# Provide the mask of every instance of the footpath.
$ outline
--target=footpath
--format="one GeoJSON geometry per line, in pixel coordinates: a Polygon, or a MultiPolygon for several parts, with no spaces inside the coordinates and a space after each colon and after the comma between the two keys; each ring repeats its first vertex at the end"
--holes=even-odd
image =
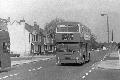
{"type": "Polygon", "coordinates": [[[106,55],[105,55],[103,59],[95,65],[93,70],[87,75],[85,80],[120,80],[120,58],[118,57],[120,57],[118,52],[117,51],[113,51],[115,52],[109,53],[106,55]]]}
{"type": "Polygon", "coordinates": [[[55,57],[56,56],[50,55],[40,55],[36,56],[32,56],[18,57],[11,57],[11,67],[19,65],[26,64],[33,62],[36,62],[42,60],[42,61],[47,60],[49,60],[55,57]]]}

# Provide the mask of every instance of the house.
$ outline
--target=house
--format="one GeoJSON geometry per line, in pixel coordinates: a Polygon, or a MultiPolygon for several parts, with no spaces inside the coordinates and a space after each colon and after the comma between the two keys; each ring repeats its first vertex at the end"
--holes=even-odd
{"type": "Polygon", "coordinates": [[[50,37],[50,35],[45,34],[44,39],[44,51],[46,54],[53,53],[54,53],[55,49],[55,39],[50,37]]]}
{"type": "Polygon", "coordinates": [[[42,52],[43,46],[42,48],[43,41],[41,31],[39,28],[39,25],[36,24],[36,21],[33,26],[32,26],[25,22],[24,18],[23,20],[17,21],[15,19],[15,21],[11,23],[9,19],[7,25],[7,26],[10,37],[10,51],[14,54],[20,54],[20,56],[24,56],[33,55],[34,53],[38,53],[42,52]]]}
{"type": "Polygon", "coordinates": [[[43,51],[44,53],[44,47],[43,43],[44,45],[44,40],[43,29],[39,28],[39,24],[38,26],[36,22],[34,22],[34,25],[31,30],[32,30],[30,34],[31,39],[30,37],[31,41],[30,39],[31,47],[31,53],[34,54],[42,54],[43,51]]]}

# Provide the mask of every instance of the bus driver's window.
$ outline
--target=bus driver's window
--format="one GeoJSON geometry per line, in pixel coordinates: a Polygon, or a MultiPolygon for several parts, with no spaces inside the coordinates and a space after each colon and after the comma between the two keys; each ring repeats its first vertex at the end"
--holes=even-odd
{"type": "Polygon", "coordinates": [[[7,42],[3,42],[3,50],[4,54],[6,52],[8,52],[9,48],[7,42]]]}

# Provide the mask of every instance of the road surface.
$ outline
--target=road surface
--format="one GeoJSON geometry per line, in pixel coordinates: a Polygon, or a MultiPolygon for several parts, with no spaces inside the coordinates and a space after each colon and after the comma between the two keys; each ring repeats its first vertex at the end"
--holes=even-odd
{"type": "Polygon", "coordinates": [[[0,73],[0,80],[83,80],[87,77],[84,75],[88,75],[88,72],[92,72],[90,71],[94,70],[96,64],[104,58],[104,56],[109,52],[105,51],[95,51],[91,53],[91,61],[88,63],[82,65],[72,64],[68,64],[61,66],[56,66],[55,59],[56,58],[52,58],[47,60],[41,60],[36,62],[32,62],[28,64],[24,64],[14,67],[9,71],[3,72],[0,73]]]}

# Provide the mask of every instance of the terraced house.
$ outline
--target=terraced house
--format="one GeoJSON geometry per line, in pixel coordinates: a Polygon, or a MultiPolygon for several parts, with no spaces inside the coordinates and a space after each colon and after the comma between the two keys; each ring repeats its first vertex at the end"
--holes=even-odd
{"type": "Polygon", "coordinates": [[[27,23],[26,23],[24,19],[19,21],[10,22],[10,20],[9,18],[7,25],[8,30],[10,37],[10,51],[14,54],[20,54],[20,56],[26,56],[36,54],[40,54],[44,48],[43,43],[44,39],[43,41],[43,36],[42,31],[44,31],[40,28],[39,27],[35,21],[33,26],[32,26],[27,23]]]}

